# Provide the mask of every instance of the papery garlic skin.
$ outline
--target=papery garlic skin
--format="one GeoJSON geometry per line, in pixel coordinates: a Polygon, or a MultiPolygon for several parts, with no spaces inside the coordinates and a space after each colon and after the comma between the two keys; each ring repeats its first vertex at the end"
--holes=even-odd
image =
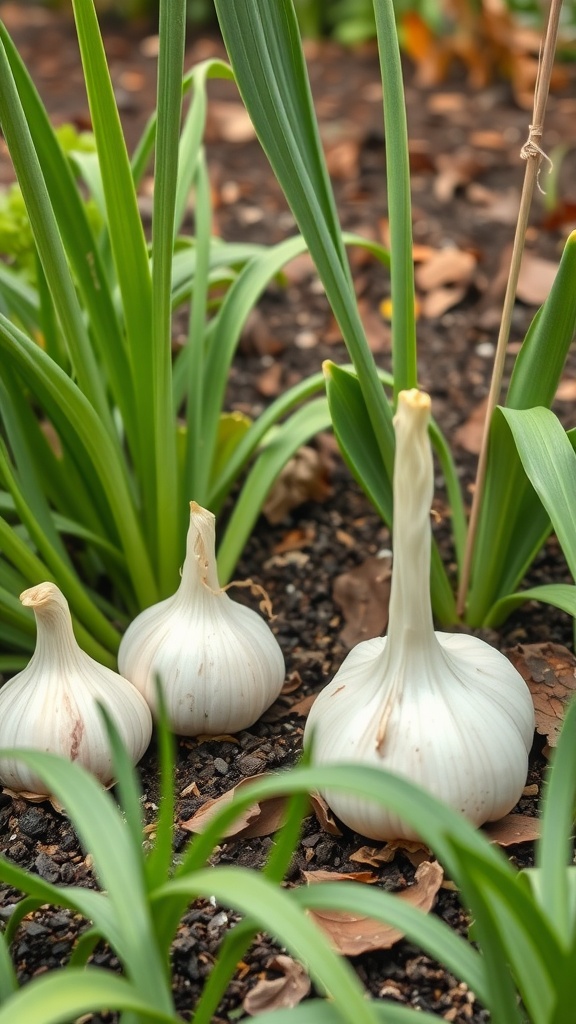
{"type": "MultiPolygon", "coordinates": [[[[431,533],[429,517],[433,490],[433,461],[427,433],[430,411],[430,397],[415,390],[400,393],[395,425],[397,443],[394,482],[394,557],[388,635],[362,642],[349,653],[333,680],[317,697],[306,724],[304,742],[309,743],[313,732],[313,763],[360,763],[378,766],[413,781],[460,812],[477,825],[497,819],[509,812],[521,795],[525,783],[534,729],[534,710],[531,695],[522,677],[502,654],[476,637],[434,631],[429,590],[431,533]]],[[[332,809],[344,823],[369,839],[418,839],[417,832],[397,815],[367,801],[331,792],[324,794],[332,809]]]]}
{"type": "MultiPolygon", "coordinates": [[[[24,592],[20,597],[23,606],[33,608],[37,625],[37,638],[34,654],[26,667],[3,686],[0,692],[0,748],[28,748],[56,754],[81,764],[107,786],[113,782],[112,760],[105,728],[96,703],[106,707],[134,764],[138,762],[148,747],[152,733],[152,717],[146,702],[129,681],[97,662],[80,649],[75,639],[67,601],[56,585],[46,582],[24,592]]],[[[43,780],[24,764],[15,759],[1,758],[0,763],[0,782],[12,791],[49,796],[49,790],[43,780]]]]}
{"type": "Polygon", "coordinates": [[[139,689],[154,712],[156,705],[156,678],[160,679],[170,727],[179,735],[214,735],[237,732],[252,725],[276,699],[284,683],[285,667],[282,652],[269,626],[258,613],[234,601],[220,587],[217,575],[215,551],[215,518],[193,501],[190,506],[190,524],[180,586],[173,596],[145,610],[130,625],[121,642],[119,653],[119,669],[139,689]]]}

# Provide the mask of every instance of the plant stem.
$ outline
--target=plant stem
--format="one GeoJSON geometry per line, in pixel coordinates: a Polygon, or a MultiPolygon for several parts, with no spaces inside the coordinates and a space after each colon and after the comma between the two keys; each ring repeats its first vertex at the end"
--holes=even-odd
{"type": "Polygon", "coordinates": [[[489,440],[492,415],[500,397],[505,361],[530,209],[535,185],[538,181],[542,160],[545,155],[538,143],[542,130],[554,60],[562,0],[551,0],[550,10],[535,89],[533,112],[528,139],[521,151],[521,158],[527,161],[504,303],[492,374],[476,476],[465,552],[457,599],[457,609],[460,616],[464,614],[471,573],[475,542],[487,470],[489,440]]]}

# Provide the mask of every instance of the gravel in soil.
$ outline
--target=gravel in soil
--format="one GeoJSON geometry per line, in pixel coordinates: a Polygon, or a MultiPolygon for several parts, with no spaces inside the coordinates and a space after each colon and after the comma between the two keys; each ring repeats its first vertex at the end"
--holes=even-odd
{"type": "MultiPolygon", "coordinates": [[[[415,239],[418,245],[473,254],[473,271],[457,301],[419,321],[420,384],[432,394],[434,414],[451,440],[486,396],[502,294],[501,269],[508,253],[523,171],[517,154],[527,134],[529,112],[517,106],[507,81],[495,81],[478,92],[458,73],[432,89],[419,85],[413,68],[407,68],[407,97],[413,178],[415,239]]],[[[304,718],[288,710],[331,678],[347,651],[340,637],[344,622],[333,592],[335,578],[391,545],[388,532],[342,464],[329,437],[315,445],[323,458],[326,500],[305,502],[272,525],[262,516],[237,568],[237,578],[253,577],[266,587],[276,612],[273,627],[284,652],[293,692],[282,696],[257,725],[233,738],[179,740],[176,779],[178,824],[189,819],[205,801],[224,793],[246,776],[289,767],[299,757],[304,718]]],[[[312,84],[344,227],[374,237],[385,237],[384,148],[377,56],[372,46],[355,53],[317,44],[308,51],[312,84]]],[[[311,265],[302,259],[288,269],[287,284],[270,286],[246,331],[229,381],[229,407],[255,414],[281,390],[319,368],[323,359],[348,360],[311,265]]],[[[274,243],[294,231],[294,223],[228,84],[214,83],[207,143],[215,202],[215,229],[225,238],[274,243]]],[[[40,9],[0,3],[0,13],[11,30],[55,120],[89,124],[72,27],[64,16],[40,9]]],[[[490,1019],[463,984],[404,940],[385,952],[363,954],[352,961],[370,993],[438,1014],[443,1020],[480,1024],[490,1019]]],[[[46,804],[34,805],[2,795],[0,799],[0,851],[52,883],[94,886],[89,857],[81,850],[69,822],[46,804]]],[[[125,29],[112,26],[105,32],[112,73],[129,143],[133,145],[154,103],[154,35],[148,26],[125,29]]],[[[229,910],[201,900],[184,916],[172,953],[176,1004],[186,1019],[216,958],[221,937],[236,918],[229,910]]],[[[23,921],[12,951],[21,983],[66,963],[83,923],[69,912],[45,907],[23,921]]],[[[345,829],[341,836],[329,835],[312,815],[308,818],[288,875],[289,884],[299,884],[303,870],[322,868],[342,872],[358,870],[351,857],[366,841],[345,829]]],[[[389,368],[389,327],[379,311],[389,285],[381,267],[355,252],[352,261],[358,296],[378,363],[389,368]]],[[[558,205],[575,203],[574,67],[568,69],[569,87],[550,98],[545,146],[565,141],[570,147],[560,170],[558,205]]],[[[503,648],[522,641],[572,643],[569,617],[534,604],[521,609],[491,641],[503,648]]],[[[231,1020],[258,978],[265,976],[277,948],[262,934],[252,947],[220,1007],[215,1022],[231,1020]]],[[[542,199],[537,197],[528,251],[555,262],[571,224],[561,221],[548,227],[542,199]]],[[[221,843],[212,862],[261,867],[274,840],[265,837],[221,843]]],[[[553,538],[536,561],[529,582],[566,580],[569,576],[553,538]]],[[[399,890],[414,878],[414,864],[400,851],[391,863],[377,866],[378,886],[399,890]]],[[[140,764],[146,819],[153,824],[157,806],[157,758],[153,747],[140,764]]],[[[469,923],[454,891],[441,888],[434,912],[464,935],[469,923]]],[[[442,486],[438,480],[436,535],[447,566],[453,561],[442,486]]],[[[511,349],[518,346],[538,301],[515,305],[511,349]]],[[[222,51],[216,38],[191,40],[186,64],[222,51]]],[[[455,446],[464,487],[471,486],[476,454],[455,446]]],[[[18,893],[5,887],[0,893],[0,919],[8,920],[18,893]]],[[[529,783],[540,784],[544,761],[539,744],[533,754],[529,783]]],[[[107,948],[97,948],[92,962],[114,968],[118,963],[107,948]]],[[[522,845],[507,851],[518,865],[530,863],[530,847],[522,845]]],[[[2,151],[0,181],[12,180],[12,168],[2,151]]],[[[526,797],[519,809],[535,815],[537,797],[526,797]]],[[[176,856],[189,837],[180,827],[176,833],[176,856]]],[[[574,356],[569,356],[566,380],[576,378],[574,356]]],[[[115,1020],[111,1014],[91,1017],[94,1024],[115,1020]]]]}

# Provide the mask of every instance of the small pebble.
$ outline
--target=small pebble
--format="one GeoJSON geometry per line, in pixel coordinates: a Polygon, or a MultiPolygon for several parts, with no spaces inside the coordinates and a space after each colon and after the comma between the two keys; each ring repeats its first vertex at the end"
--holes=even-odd
{"type": "Polygon", "coordinates": [[[224,776],[228,773],[229,767],[227,763],[220,757],[216,757],[213,762],[215,770],[220,774],[224,776]]]}

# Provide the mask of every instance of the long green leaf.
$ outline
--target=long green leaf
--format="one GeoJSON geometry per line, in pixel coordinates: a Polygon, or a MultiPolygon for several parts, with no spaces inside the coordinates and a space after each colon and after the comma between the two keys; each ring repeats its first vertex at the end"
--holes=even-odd
{"type": "Polygon", "coordinates": [[[568,584],[549,584],[528,588],[522,591],[516,592],[496,602],[491,608],[485,620],[487,626],[496,628],[504,622],[510,615],[527,601],[537,601],[548,604],[558,608],[576,618],[576,586],[568,584]]]}
{"type": "Polygon", "coordinates": [[[137,1014],[142,1022],[162,1024],[181,1024],[181,1020],[173,1014],[163,1012],[162,1008],[155,1006],[155,1000],[145,997],[139,988],[105,970],[89,967],[84,969],[70,968],[65,971],[55,971],[34,980],[6,1000],[0,1008],[0,1024],[65,1024],[89,1011],[127,1010],[137,1014]]]}
{"type": "Polygon", "coordinates": [[[108,283],[86,211],[72,175],[69,162],[62,151],[43,105],[32,81],[4,26],[0,25],[0,36],[3,40],[35,147],[40,159],[47,188],[64,245],[87,310],[90,332],[105,363],[115,400],[122,411],[124,422],[129,431],[132,420],[132,391],[129,380],[127,359],[121,330],[108,283]]]}
{"type": "Polygon", "coordinates": [[[157,591],[125,472],[117,452],[94,409],[68,376],[59,369],[29,338],[0,316],[0,350],[27,379],[30,387],[40,400],[62,437],[75,444],[77,452],[77,464],[82,466],[85,474],[92,470],[101,496],[105,496],[118,535],[121,539],[135,589],[143,606],[154,603],[157,598],[157,591]]]}
{"type": "Polygon", "coordinates": [[[154,522],[152,537],[156,558],[157,577],[162,598],[172,593],[176,584],[183,534],[175,528],[180,519],[177,480],[176,441],[172,411],[171,284],[176,195],[178,176],[178,158],[186,16],[186,0],[173,0],[160,5],[155,174],[152,227],[152,318],[151,359],[147,367],[152,379],[153,407],[147,410],[152,416],[154,427],[154,522]]]}
{"type": "Polygon", "coordinates": [[[558,419],[549,409],[539,408],[521,410],[506,408],[495,410],[495,417],[501,415],[509,426],[525,472],[545,508],[561,546],[572,575],[576,578],[576,453],[558,419]]]}
{"type": "Polygon", "coordinates": [[[392,466],[393,432],[391,413],[381,388],[359,315],[319,136],[295,13],[290,0],[238,0],[233,4],[223,0],[214,0],[225,43],[240,92],[260,140],[309,248],[358,375],[381,456],[389,472],[392,466]]]}
{"type": "MultiPolygon", "coordinates": [[[[310,1000],[294,1008],[269,1011],[258,1015],[258,1024],[341,1024],[342,1017],[337,1007],[324,1001],[310,1000]]],[[[423,1011],[412,1009],[394,1004],[386,1000],[378,1000],[369,1003],[377,1021],[387,1024],[438,1024],[438,1017],[423,1011]]]]}
{"type": "Polygon", "coordinates": [[[0,37],[0,122],[26,204],[37,248],[52,295],[71,358],[81,387],[96,409],[111,438],[115,436],[113,425],[103,386],[70,272],[56,219],[25,114],[22,107],[6,51],[4,40],[0,37]]]}
{"type": "Polygon", "coordinates": [[[66,808],[83,845],[92,854],[95,870],[108,894],[122,938],[122,952],[127,970],[143,997],[149,997],[151,1005],[169,1011],[172,1006],[163,962],[154,943],[154,932],[144,884],[141,843],[135,844],[132,833],[100,784],[82,767],[58,756],[27,750],[3,750],[0,755],[20,759],[41,775],[51,791],[66,808]]]}
{"type": "Polygon", "coordinates": [[[551,407],[563,370],[567,354],[576,330],[576,232],[572,232],[566,243],[555,279],[547,299],[534,318],[515,362],[505,403],[508,408],[527,409],[539,406],[551,407]]]}
{"type": "Polygon", "coordinates": [[[396,402],[399,391],[417,387],[417,367],[414,274],[409,156],[406,111],[398,37],[393,0],[373,0],[383,92],[385,137],[386,141],[386,167],[390,245],[393,256],[391,268],[392,328],[392,368],[394,379],[394,396],[396,402]]]}
{"type": "Polygon", "coordinates": [[[305,963],[311,975],[337,1005],[342,1019],[350,1024],[375,1024],[375,1017],[354,972],[348,963],[334,952],[328,940],[306,916],[287,893],[256,873],[244,869],[219,866],[217,871],[207,869],[186,877],[180,876],[155,891],[154,898],[156,902],[177,898],[187,901],[199,896],[213,896],[226,906],[231,906],[250,917],[261,928],[273,935],[295,955],[305,963]]]}
{"type": "Polygon", "coordinates": [[[576,731],[576,701],[572,701],[566,715],[557,748],[553,754],[552,764],[543,798],[541,838],[537,846],[536,863],[540,876],[539,892],[541,907],[556,928],[562,942],[569,944],[575,941],[576,922],[569,890],[569,865],[572,861],[573,842],[571,834],[573,828],[576,791],[576,744],[574,738],[576,731]]]}
{"type": "MultiPolygon", "coordinates": [[[[524,471],[510,433],[499,416],[494,416],[491,425],[487,475],[476,540],[466,619],[472,626],[497,622],[492,607],[515,591],[550,531],[550,521],[524,471]]],[[[554,396],[576,327],[576,234],[571,234],[565,247],[554,284],[546,301],[534,318],[516,361],[506,400],[507,409],[527,409],[537,406],[549,406],[554,396]]]]}
{"type": "Polygon", "coordinates": [[[483,1005],[490,1006],[490,978],[486,975],[481,957],[470,945],[439,918],[425,913],[399,898],[397,894],[388,893],[374,886],[341,882],[322,882],[294,890],[292,896],[298,904],[309,910],[325,910],[363,916],[395,927],[466,983],[483,1005]]]}

